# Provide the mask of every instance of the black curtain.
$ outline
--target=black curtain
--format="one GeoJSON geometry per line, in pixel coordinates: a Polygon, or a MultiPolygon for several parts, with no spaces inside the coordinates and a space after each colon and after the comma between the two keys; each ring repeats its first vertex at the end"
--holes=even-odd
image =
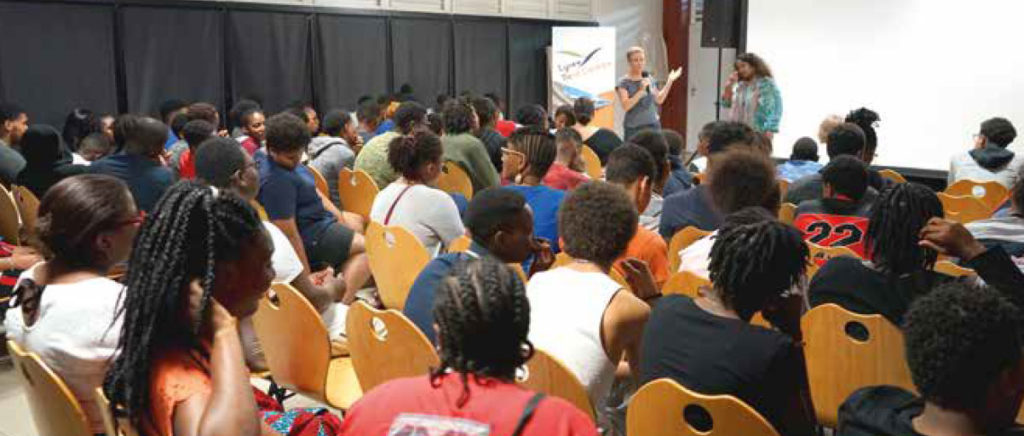
{"type": "Polygon", "coordinates": [[[118,109],[114,41],[114,11],[112,6],[14,2],[0,4],[0,53],[0,99],[18,104],[26,110],[32,123],[46,123],[62,129],[64,117],[75,107],[88,108],[96,112],[114,112],[118,109]]]}
{"type": "Polygon", "coordinates": [[[392,34],[393,90],[397,92],[402,85],[407,84],[413,86],[414,98],[425,105],[432,105],[438,94],[453,94],[451,79],[452,65],[452,46],[451,21],[446,19],[412,18],[392,19],[392,34]]]}
{"type": "Polygon", "coordinates": [[[511,23],[509,27],[509,59],[511,75],[510,91],[507,116],[511,117],[519,107],[530,104],[540,104],[546,107],[548,95],[546,47],[551,46],[551,25],[546,24],[522,23],[511,23]]]}
{"type": "Polygon", "coordinates": [[[228,51],[226,55],[229,68],[230,89],[234,101],[244,98],[251,98],[261,102],[265,110],[270,114],[283,110],[291,102],[300,100],[311,101],[313,96],[311,70],[310,27],[312,16],[303,14],[241,11],[229,11],[228,16],[228,51]]]}
{"type": "Polygon", "coordinates": [[[494,93],[507,100],[506,94],[508,77],[507,60],[507,38],[505,22],[501,20],[456,20],[454,29],[455,75],[455,90],[459,93],[467,90],[479,94],[494,93]]]}
{"type": "Polygon", "coordinates": [[[192,9],[153,7],[123,7],[122,11],[122,46],[124,51],[127,110],[133,112],[157,113],[160,104],[167,99],[178,99],[209,102],[223,109],[224,101],[224,74],[222,13],[214,9],[192,9]]]}
{"type": "Polygon", "coordinates": [[[389,93],[388,72],[389,59],[387,49],[388,28],[386,19],[382,17],[366,17],[319,15],[317,23],[316,65],[317,79],[317,105],[323,113],[331,109],[340,108],[352,111],[356,109],[357,101],[363,95],[376,96],[389,93]]]}

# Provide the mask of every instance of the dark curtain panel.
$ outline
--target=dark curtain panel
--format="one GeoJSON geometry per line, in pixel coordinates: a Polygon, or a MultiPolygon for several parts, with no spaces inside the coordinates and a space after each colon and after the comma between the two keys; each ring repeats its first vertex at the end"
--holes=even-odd
{"type": "Polygon", "coordinates": [[[337,108],[353,111],[357,109],[357,100],[364,95],[378,96],[389,92],[388,78],[387,25],[386,19],[382,17],[361,17],[318,15],[316,55],[317,89],[317,103],[321,112],[337,108]]]}
{"type": "Polygon", "coordinates": [[[494,93],[506,99],[507,70],[506,23],[502,20],[467,20],[455,22],[455,89],[457,93],[468,90],[478,94],[494,93]]]}
{"type": "Polygon", "coordinates": [[[545,50],[551,43],[551,26],[546,24],[512,23],[509,28],[510,51],[509,56],[511,75],[510,92],[507,116],[511,118],[519,107],[529,104],[540,104],[547,107],[548,89],[547,76],[547,59],[545,50]]]}
{"type": "Polygon", "coordinates": [[[96,112],[117,112],[113,19],[113,8],[109,6],[0,2],[0,40],[5,41],[0,47],[0,99],[18,104],[26,110],[32,123],[47,123],[61,130],[65,115],[77,107],[88,108],[96,112]]]}
{"type": "Polygon", "coordinates": [[[310,17],[302,14],[238,11],[230,11],[228,17],[228,51],[226,55],[230,72],[231,90],[234,101],[244,98],[252,98],[261,102],[265,110],[270,114],[280,111],[295,100],[312,100],[311,67],[309,40],[310,17]]]}
{"type": "Polygon", "coordinates": [[[413,86],[414,97],[425,106],[433,105],[438,94],[452,94],[451,83],[451,53],[452,49],[451,24],[449,20],[427,19],[413,19],[404,18],[392,20],[392,30],[394,85],[394,91],[398,91],[404,83],[413,86]]]}
{"type": "Polygon", "coordinates": [[[224,89],[223,70],[223,38],[221,13],[213,9],[188,9],[145,7],[125,7],[121,9],[123,25],[122,40],[125,63],[125,77],[128,111],[158,114],[159,105],[168,98],[210,102],[223,110],[224,89]]]}

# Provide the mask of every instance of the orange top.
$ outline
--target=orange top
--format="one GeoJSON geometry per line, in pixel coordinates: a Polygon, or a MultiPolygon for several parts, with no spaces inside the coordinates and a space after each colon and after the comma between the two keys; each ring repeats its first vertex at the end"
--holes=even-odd
{"type": "Polygon", "coordinates": [[[667,281],[669,274],[668,268],[667,245],[663,238],[657,233],[647,229],[642,226],[638,226],[638,231],[629,243],[625,253],[621,258],[616,261],[615,269],[625,276],[624,270],[619,264],[622,260],[631,257],[645,261],[648,265],[659,289],[667,281]]]}
{"type": "Polygon", "coordinates": [[[149,423],[157,427],[151,431],[159,436],[173,436],[173,415],[175,406],[195,395],[210,395],[212,391],[211,380],[203,367],[205,363],[196,355],[179,350],[161,353],[154,362],[151,377],[151,393],[150,418],[149,423]]]}

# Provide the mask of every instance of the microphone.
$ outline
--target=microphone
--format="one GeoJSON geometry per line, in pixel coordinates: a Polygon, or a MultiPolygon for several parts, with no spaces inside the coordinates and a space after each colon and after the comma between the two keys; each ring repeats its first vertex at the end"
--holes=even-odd
{"type": "MultiPolygon", "coordinates": [[[[644,70],[641,75],[645,79],[650,77],[650,73],[648,71],[644,70]]],[[[646,90],[650,95],[651,91],[649,84],[646,88],[646,90]]]]}

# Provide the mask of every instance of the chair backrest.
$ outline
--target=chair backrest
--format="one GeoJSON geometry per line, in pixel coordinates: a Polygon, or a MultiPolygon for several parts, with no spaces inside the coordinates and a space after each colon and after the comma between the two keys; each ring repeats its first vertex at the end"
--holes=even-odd
{"type": "Polygon", "coordinates": [[[779,221],[788,225],[792,225],[795,220],[795,216],[797,207],[794,203],[783,203],[779,210],[779,221]]]}
{"type": "Polygon", "coordinates": [[[440,363],[439,358],[434,348],[424,334],[400,312],[393,310],[380,311],[372,308],[362,301],[357,301],[351,305],[346,318],[346,330],[353,367],[363,391],[367,392],[371,389],[389,380],[427,374],[431,367],[437,367],[440,363]]]}
{"type": "Polygon", "coordinates": [[[679,252],[700,239],[712,233],[709,231],[705,231],[693,226],[688,226],[675,233],[669,242],[668,247],[668,253],[669,271],[672,272],[678,271],[681,261],[679,252]]]}
{"type": "Polygon", "coordinates": [[[121,416],[115,417],[111,410],[111,405],[102,388],[97,386],[94,396],[102,417],[105,431],[107,436],[139,436],[140,434],[130,421],[127,416],[121,416]]]}
{"type": "Polygon", "coordinates": [[[594,419],[595,412],[585,388],[572,371],[567,368],[560,360],[540,349],[535,349],[532,358],[522,367],[517,370],[516,379],[518,384],[530,390],[561,398],[571,403],[594,419]]]}
{"type": "Polygon", "coordinates": [[[319,314],[309,301],[290,285],[276,283],[272,285],[273,297],[269,293],[260,300],[259,308],[252,318],[256,333],[266,358],[267,365],[276,383],[283,387],[310,397],[321,402],[326,402],[326,383],[330,358],[330,344],[328,332],[319,314]]]}
{"type": "Polygon", "coordinates": [[[39,200],[33,192],[24,186],[15,186],[12,193],[17,206],[22,224],[22,231],[24,235],[29,235],[34,232],[39,206],[39,200]]]}
{"type": "Polygon", "coordinates": [[[889,169],[879,170],[879,175],[883,178],[891,181],[897,183],[908,183],[904,176],[897,172],[893,170],[889,169]]]}
{"type": "Polygon", "coordinates": [[[712,284],[710,281],[699,276],[690,271],[682,271],[671,275],[662,288],[662,295],[680,294],[695,298],[699,296],[699,289],[702,287],[710,288],[712,284]]]}
{"type": "Polygon", "coordinates": [[[4,187],[0,184],[0,235],[4,242],[16,245],[20,245],[20,237],[21,219],[13,195],[4,187]]]}
{"type": "Polygon", "coordinates": [[[1009,197],[1009,189],[1005,186],[995,181],[982,182],[971,180],[960,180],[949,186],[944,192],[949,195],[954,196],[971,196],[980,200],[988,207],[990,211],[994,211],[1009,197]]]}
{"type": "Polygon", "coordinates": [[[962,267],[948,260],[937,261],[934,267],[934,271],[954,277],[963,277],[976,276],[977,274],[975,270],[968,268],[962,267]]]}
{"type": "Polygon", "coordinates": [[[860,259],[860,256],[850,248],[844,246],[824,247],[813,243],[807,242],[810,253],[810,263],[805,274],[809,277],[813,277],[817,272],[826,262],[832,258],[842,256],[848,256],[860,259]]]}
{"type": "Polygon", "coordinates": [[[315,184],[318,191],[325,196],[330,198],[330,194],[329,187],[322,173],[321,173],[311,165],[307,165],[307,167],[314,177],[315,184]]]}
{"type": "Polygon", "coordinates": [[[385,226],[371,221],[366,230],[365,239],[370,268],[378,288],[381,300],[386,308],[402,310],[407,296],[415,279],[432,258],[419,240],[407,230],[398,226],[385,226]]]}
{"type": "Polygon", "coordinates": [[[780,195],[780,198],[785,198],[788,192],[789,186],[790,188],[790,183],[788,180],[782,179],[778,179],[780,195]]]}
{"type": "Polygon", "coordinates": [[[457,238],[451,242],[449,246],[447,251],[450,253],[460,252],[464,252],[468,250],[472,243],[472,239],[466,235],[464,235],[457,238]]]}
{"type": "Polygon", "coordinates": [[[862,387],[876,385],[891,385],[915,391],[905,357],[902,332],[894,325],[880,315],[861,315],[850,312],[835,304],[826,304],[812,309],[801,318],[801,328],[805,344],[804,348],[807,372],[811,396],[819,423],[834,428],[837,423],[838,409],[851,393],[862,387]]]}
{"type": "Polygon", "coordinates": [[[694,392],[672,380],[666,378],[652,381],[640,388],[633,397],[627,410],[626,433],[630,436],[779,436],[771,424],[754,409],[740,400],[730,395],[705,395],[694,392]]]}
{"type": "Polygon", "coordinates": [[[357,214],[368,220],[374,200],[379,191],[377,185],[369,174],[362,170],[354,171],[344,168],[338,173],[338,186],[339,200],[343,210],[357,214]]]}
{"type": "Polygon", "coordinates": [[[944,193],[938,193],[937,195],[943,206],[945,218],[954,221],[964,224],[979,220],[985,219],[990,217],[993,211],[983,202],[979,199],[975,197],[967,195],[963,196],[955,196],[944,193]]]}
{"type": "Polygon", "coordinates": [[[28,352],[15,342],[8,340],[7,346],[14,365],[14,370],[25,392],[37,431],[41,435],[84,436],[92,435],[88,421],[78,401],[60,377],[53,372],[35,353],[28,352]]]}
{"type": "Polygon", "coordinates": [[[445,161],[443,165],[441,174],[437,182],[437,188],[449,193],[458,193],[464,196],[467,200],[472,199],[474,193],[471,179],[466,171],[457,163],[450,161],[445,161]]]}
{"type": "Polygon", "coordinates": [[[586,173],[592,180],[599,180],[603,178],[603,172],[600,160],[597,154],[589,146],[583,145],[581,149],[581,155],[585,168],[586,173]]]}

